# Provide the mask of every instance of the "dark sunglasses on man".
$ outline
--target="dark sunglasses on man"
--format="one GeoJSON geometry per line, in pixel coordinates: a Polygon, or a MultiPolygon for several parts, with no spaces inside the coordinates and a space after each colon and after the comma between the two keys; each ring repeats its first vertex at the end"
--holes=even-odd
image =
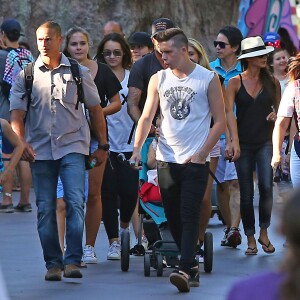
{"type": "Polygon", "coordinates": [[[214,41],[213,44],[214,42],[214,47],[217,47],[219,44],[219,46],[221,49],[225,49],[226,45],[230,45],[229,44],[221,41],[214,41]]]}

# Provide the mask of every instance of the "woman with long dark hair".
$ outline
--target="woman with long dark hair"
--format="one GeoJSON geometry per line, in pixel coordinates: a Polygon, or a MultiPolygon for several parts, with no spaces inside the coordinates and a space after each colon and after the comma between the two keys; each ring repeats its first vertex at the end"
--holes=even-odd
{"type": "Polygon", "coordinates": [[[236,105],[236,110],[238,133],[241,151],[240,158],[235,162],[240,186],[240,198],[241,216],[245,234],[247,237],[248,247],[245,253],[247,255],[255,255],[258,251],[256,244],[255,233],[255,218],[253,205],[254,195],[253,172],[253,167],[256,166],[257,170],[259,193],[259,223],[260,231],[258,241],[262,246],[263,251],[267,253],[273,253],[275,250],[268,237],[268,228],[270,224],[273,199],[273,175],[271,166],[272,146],[272,133],[280,98],[280,85],[277,79],[270,75],[267,66],[267,54],[275,49],[270,46],[265,46],[261,36],[245,38],[241,43],[242,55],[238,57],[242,62],[244,71],[239,75],[232,78],[229,82],[227,92],[227,97],[229,102],[236,105]]]}
{"type": "Polygon", "coordinates": [[[105,36],[98,46],[96,57],[97,60],[108,65],[119,80],[122,86],[120,93],[122,108],[119,112],[111,116],[107,117],[108,133],[108,138],[110,145],[110,151],[109,155],[110,161],[106,163],[102,188],[103,221],[105,226],[109,241],[109,247],[107,259],[112,260],[120,259],[120,246],[119,233],[122,238],[122,233],[129,230],[129,223],[135,208],[138,195],[139,179],[137,171],[125,165],[118,160],[118,154],[123,153],[127,160],[130,158],[133,150],[134,132],[134,123],[127,112],[128,81],[132,60],[130,47],[122,36],[116,33],[112,33],[105,36]],[[120,233],[119,230],[118,207],[120,212],[120,233]]]}

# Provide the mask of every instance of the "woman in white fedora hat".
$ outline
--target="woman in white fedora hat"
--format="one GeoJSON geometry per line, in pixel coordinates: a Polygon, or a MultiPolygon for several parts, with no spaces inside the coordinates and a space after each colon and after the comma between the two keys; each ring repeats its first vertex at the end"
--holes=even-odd
{"type": "Polygon", "coordinates": [[[271,165],[272,149],[272,133],[276,116],[276,111],[279,105],[280,99],[280,83],[269,72],[267,66],[267,54],[275,49],[270,46],[265,46],[263,41],[260,36],[244,38],[241,44],[242,53],[238,59],[242,61],[243,72],[239,75],[232,78],[229,82],[227,92],[228,101],[236,105],[236,111],[238,131],[241,151],[240,157],[235,163],[237,171],[241,194],[241,216],[245,234],[247,237],[248,247],[245,253],[247,255],[254,255],[258,252],[256,244],[255,233],[255,218],[253,204],[254,193],[253,176],[253,169],[255,165],[257,170],[259,193],[259,223],[260,231],[258,241],[262,246],[263,251],[269,254],[276,250],[269,240],[267,231],[270,224],[273,199],[273,177],[271,165]]]}

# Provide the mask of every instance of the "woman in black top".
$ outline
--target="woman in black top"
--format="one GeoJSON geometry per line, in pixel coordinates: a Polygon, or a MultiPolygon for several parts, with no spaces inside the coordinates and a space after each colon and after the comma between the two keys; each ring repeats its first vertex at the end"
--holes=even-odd
{"type": "Polygon", "coordinates": [[[265,46],[261,38],[261,36],[245,38],[242,42],[242,54],[238,59],[242,59],[242,63],[244,70],[241,74],[232,78],[229,82],[227,92],[228,101],[236,105],[236,110],[238,133],[240,143],[241,153],[240,158],[235,162],[240,186],[241,204],[241,216],[245,233],[248,241],[248,247],[245,253],[247,255],[257,254],[256,240],[254,236],[255,232],[255,220],[253,204],[254,193],[253,174],[253,167],[256,163],[259,192],[259,222],[260,232],[258,241],[262,246],[263,251],[267,253],[272,253],[276,250],[269,240],[267,230],[270,225],[273,197],[273,183],[271,163],[272,151],[272,133],[276,116],[275,112],[278,107],[280,99],[280,85],[277,79],[270,75],[267,68],[267,54],[273,51],[274,47],[265,46]]]}

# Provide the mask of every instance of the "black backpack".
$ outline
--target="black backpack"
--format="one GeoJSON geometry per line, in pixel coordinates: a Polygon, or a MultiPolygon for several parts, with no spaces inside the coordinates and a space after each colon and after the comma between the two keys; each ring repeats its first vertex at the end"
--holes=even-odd
{"type": "MultiPolygon", "coordinates": [[[[78,95],[76,106],[75,104],[75,109],[78,110],[79,103],[84,103],[84,93],[82,85],[82,80],[80,76],[79,65],[77,61],[73,59],[68,57],[71,66],[70,67],[72,75],[77,87],[77,97],[78,95]]],[[[25,120],[30,107],[31,99],[32,88],[33,86],[34,74],[33,69],[34,71],[34,63],[28,63],[24,69],[25,81],[26,94],[28,98],[27,109],[26,115],[25,116],[25,120]]]]}

